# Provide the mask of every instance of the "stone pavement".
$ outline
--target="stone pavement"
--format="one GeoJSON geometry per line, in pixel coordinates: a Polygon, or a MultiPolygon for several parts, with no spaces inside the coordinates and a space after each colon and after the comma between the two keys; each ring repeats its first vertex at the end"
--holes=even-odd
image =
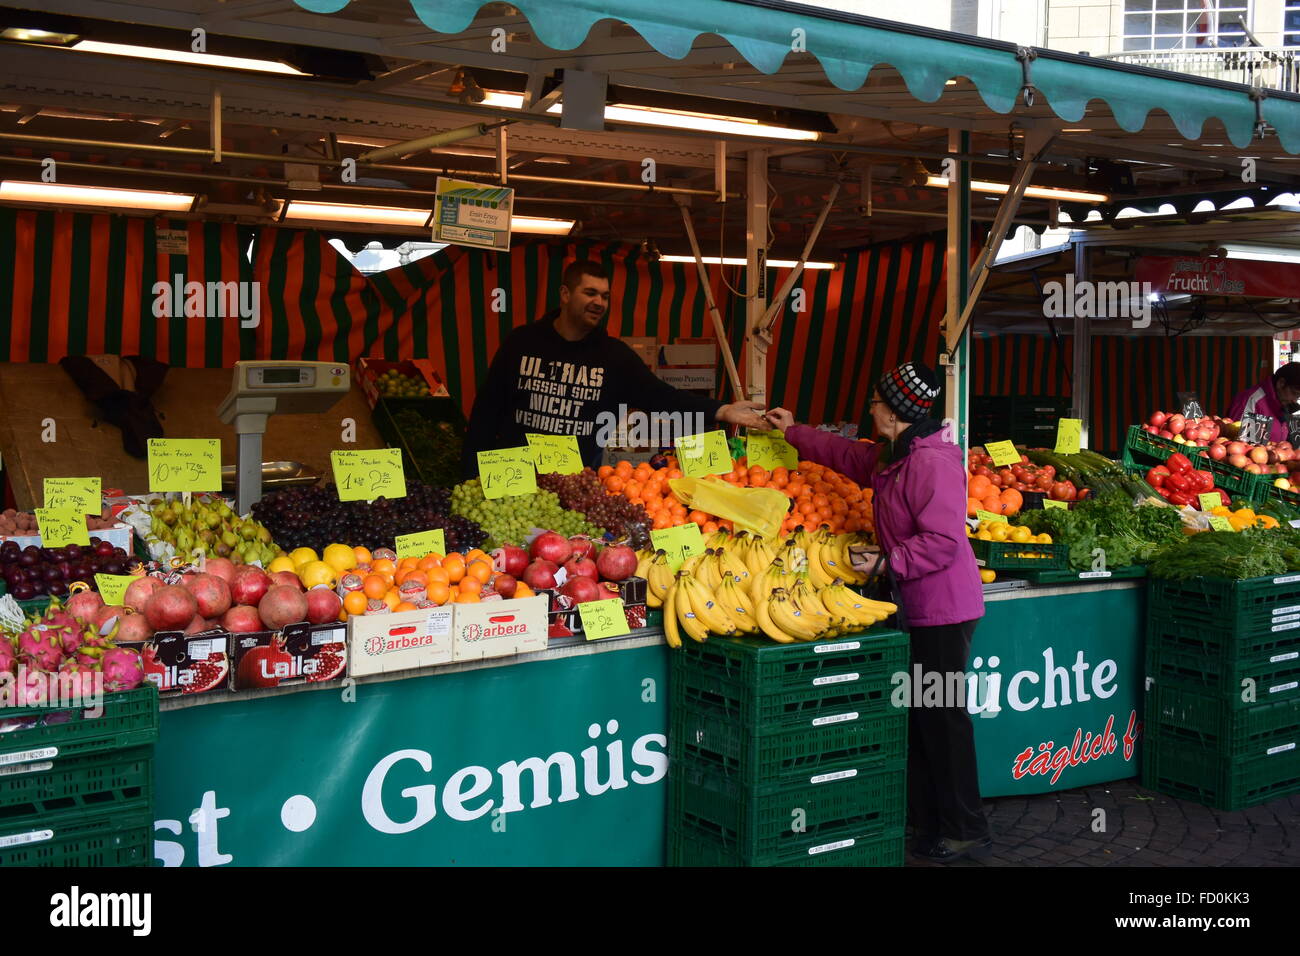
{"type": "MultiPolygon", "coordinates": [[[[995,846],[991,858],[961,861],[951,866],[1300,866],[1300,793],[1241,811],[1216,811],[1192,802],[1144,790],[1136,779],[1034,796],[993,798],[985,801],[985,811],[993,830],[995,846]],[[1094,818],[1101,831],[1094,832],[1094,818]]],[[[905,863],[910,866],[939,866],[909,855],[905,863]]]]}

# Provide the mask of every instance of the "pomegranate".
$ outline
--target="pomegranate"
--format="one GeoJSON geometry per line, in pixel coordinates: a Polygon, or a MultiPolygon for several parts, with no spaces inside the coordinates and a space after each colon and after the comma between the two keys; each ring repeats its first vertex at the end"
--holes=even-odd
{"type": "Polygon", "coordinates": [[[269,575],[259,567],[248,565],[242,565],[237,568],[234,581],[230,586],[232,600],[234,604],[256,606],[270,587],[272,582],[269,575]]]}
{"type": "Polygon", "coordinates": [[[114,618],[124,618],[127,613],[127,608],[119,605],[102,605],[95,612],[89,624],[98,632],[108,621],[114,618]]]}
{"type": "Polygon", "coordinates": [[[285,586],[294,588],[300,592],[304,590],[301,580],[296,573],[287,571],[281,571],[270,574],[272,588],[273,586],[285,586]]]}
{"type": "Polygon", "coordinates": [[[1227,451],[1229,455],[1245,455],[1250,446],[1243,442],[1234,440],[1227,443],[1227,451]]]}
{"type": "Polygon", "coordinates": [[[609,594],[592,578],[584,576],[570,577],[560,589],[560,593],[572,599],[576,605],[590,601],[605,600],[609,594]]]}
{"type": "Polygon", "coordinates": [[[596,548],[595,542],[589,536],[581,535],[576,535],[569,538],[568,540],[573,549],[572,553],[572,557],[576,559],[587,558],[593,558],[596,548]]]}
{"type": "Polygon", "coordinates": [[[1251,449],[1247,456],[1250,460],[1256,464],[1261,465],[1268,463],[1269,453],[1265,448],[1257,446],[1251,449]]]}
{"type": "Polygon", "coordinates": [[[1244,454],[1230,454],[1227,459],[1230,465],[1242,469],[1246,468],[1250,461],[1244,454]]]}
{"type": "Polygon", "coordinates": [[[228,610],[222,619],[222,626],[225,630],[236,633],[247,633],[265,630],[259,617],[257,608],[246,605],[236,605],[228,610]]]}
{"type": "Polygon", "coordinates": [[[229,586],[233,583],[237,570],[237,566],[227,558],[216,557],[206,559],[204,571],[208,574],[213,575],[221,579],[229,586]]]}
{"type": "Polygon", "coordinates": [[[517,579],[524,571],[529,563],[529,555],[526,550],[508,544],[492,552],[494,570],[505,573],[517,579]]]}
{"type": "Polygon", "coordinates": [[[149,625],[158,631],[185,629],[197,615],[198,605],[194,596],[185,588],[180,585],[166,585],[155,591],[147,600],[144,607],[144,613],[149,625]]]}
{"type": "Polygon", "coordinates": [[[93,591],[85,590],[72,595],[65,604],[66,610],[79,622],[84,625],[94,620],[96,611],[103,606],[103,601],[99,594],[93,591]]]}
{"type": "Polygon", "coordinates": [[[494,590],[505,599],[509,599],[513,598],[517,590],[518,582],[515,576],[505,573],[499,573],[493,578],[492,583],[494,590]]]}
{"type": "Polygon", "coordinates": [[[159,589],[164,586],[158,578],[143,576],[132,582],[127,588],[124,594],[123,603],[137,612],[143,612],[148,599],[159,589]]]}
{"type": "Polygon", "coordinates": [[[229,586],[223,578],[211,573],[199,573],[182,576],[181,584],[194,595],[198,605],[198,613],[205,618],[215,618],[225,613],[232,604],[229,586]]]}
{"type": "Polygon", "coordinates": [[[572,556],[573,550],[571,543],[563,536],[555,532],[548,531],[541,534],[532,542],[529,553],[534,560],[543,560],[561,566],[572,556]]]}
{"type": "Polygon", "coordinates": [[[594,581],[598,579],[597,564],[588,558],[580,558],[574,557],[564,564],[564,568],[570,580],[576,576],[587,577],[594,581]]]}
{"type": "MultiPolygon", "coordinates": [[[[278,629],[290,624],[307,620],[308,602],[307,597],[300,588],[277,583],[268,590],[258,605],[258,615],[269,629],[278,629]]],[[[279,572],[286,574],[291,572],[279,572]]]]}
{"type": "Polygon", "coordinates": [[[627,545],[612,545],[603,549],[597,558],[596,565],[601,578],[611,581],[622,581],[634,575],[638,561],[635,551],[627,545]]]}
{"type": "Polygon", "coordinates": [[[144,615],[136,613],[127,613],[119,619],[119,629],[115,640],[118,644],[137,643],[146,641],[153,636],[153,629],[149,625],[144,615]]]}
{"type": "Polygon", "coordinates": [[[324,624],[337,621],[342,607],[342,602],[336,592],[324,586],[318,586],[308,591],[306,596],[307,600],[306,619],[313,624],[324,624]]]}
{"type": "Polygon", "coordinates": [[[196,615],[186,628],[184,633],[188,635],[201,633],[207,629],[207,623],[203,617],[196,615]]]}
{"type": "Polygon", "coordinates": [[[1223,443],[1215,443],[1210,446],[1209,451],[1210,457],[1215,460],[1222,460],[1226,458],[1228,453],[1226,447],[1223,443]]]}
{"type": "Polygon", "coordinates": [[[532,562],[525,570],[522,578],[525,584],[534,589],[553,589],[556,585],[556,574],[559,570],[559,566],[552,561],[539,559],[532,562]]]}

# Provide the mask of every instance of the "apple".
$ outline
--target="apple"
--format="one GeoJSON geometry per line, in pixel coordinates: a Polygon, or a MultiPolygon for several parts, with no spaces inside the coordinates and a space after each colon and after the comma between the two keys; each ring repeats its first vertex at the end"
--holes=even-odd
{"type": "Polygon", "coordinates": [[[1260,465],[1268,463],[1269,452],[1264,448],[1257,446],[1252,448],[1246,456],[1253,462],[1260,465]]]}
{"type": "Polygon", "coordinates": [[[1148,424],[1158,429],[1165,424],[1169,417],[1165,412],[1157,411],[1152,414],[1148,420],[1148,424]]]}
{"type": "Polygon", "coordinates": [[[1263,465],[1252,462],[1247,464],[1245,470],[1249,473],[1258,475],[1263,473],[1263,465]]]}
{"type": "Polygon", "coordinates": [[[1227,449],[1223,443],[1214,443],[1209,446],[1209,456],[1215,460],[1224,460],[1227,456],[1227,449]]]}
{"type": "Polygon", "coordinates": [[[1245,455],[1250,446],[1243,442],[1234,440],[1227,443],[1227,450],[1229,455],[1245,455]]]}
{"type": "Polygon", "coordinates": [[[1174,413],[1167,421],[1166,426],[1170,432],[1176,435],[1182,433],[1186,426],[1186,419],[1181,413],[1174,413]]]}
{"type": "Polygon", "coordinates": [[[1228,460],[1229,464],[1240,469],[1245,469],[1250,461],[1244,454],[1236,453],[1229,455],[1228,460]]]}

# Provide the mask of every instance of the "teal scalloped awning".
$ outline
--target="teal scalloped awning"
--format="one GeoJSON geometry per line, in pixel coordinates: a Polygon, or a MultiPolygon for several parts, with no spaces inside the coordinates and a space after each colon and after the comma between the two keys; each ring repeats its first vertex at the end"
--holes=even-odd
{"type": "MultiPolygon", "coordinates": [[[[720,35],[757,69],[767,75],[777,72],[791,51],[794,31],[802,28],[805,49],[818,60],[832,85],[849,92],[860,89],[873,67],[886,64],[898,71],[912,95],[924,102],[938,101],[948,79],[964,76],[975,85],[987,107],[1001,114],[1012,110],[1023,85],[1022,67],[1013,50],[953,34],[920,33],[879,20],[857,22],[829,12],[785,4],[759,5],[723,0],[690,0],[689,4],[654,0],[511,0],[544,45],[563,52],[580,46],[595,23],[609,18],[630,25],[657,51],[674,60],[686,56],[699,35],[720,35]]],[[[1220,119],[1232,144],[1243,149],[1251,144],[1256,118],[1255,103],[1243,89],[1124,69],[1106,63],[1039,50],[1032,64],[1032,83],[1058,117],[1071,123],[1081,120],[1091,100],[1105,101],[1120,127],[1132,133],[1141,130],[1153,109],[1166,111],[1184,138],[1198,140],[1207,119],[1220,119]]],[[[419,19],[434,32],[453,35],[467,30],[484,4],[481,0],[409,0],[419,19]]],[[[1300,152],[1300,102],[1272,96],[1263,102],[1263,118],[1277,130],[1283,148],[1290,153],[1300,152]]],[[[350,0],[294,0],[302,8],[325,15],[343,10],[350,0]]]]}

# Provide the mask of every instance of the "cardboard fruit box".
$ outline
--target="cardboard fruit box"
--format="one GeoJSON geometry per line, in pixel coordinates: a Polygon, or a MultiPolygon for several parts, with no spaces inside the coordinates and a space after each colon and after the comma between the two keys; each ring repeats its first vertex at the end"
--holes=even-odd
{"type": "Polygon", "coordinates": [[[427,667],[452,661],[453,606],[398,613],[352,615],[347,622],[349,674],[354,677],[427,667]]]}
{"type": "Polygon", "coordinates": [[[145,678],[157,686],[160,698],[229,690],[231,669],[232,635],[225,631],[211,631],[190,635],[177,631],[156,633],[143,647],[145,678]]]}
{"type": "Polygon", "coordinates": [[[233,689],[240,690],[322,682],[343,679],[346,669],[347,626],[343,622],[314,625],[304,622],[287,625],[281,632],[266,631],[232,634],[233,652],[233,689]]]}
{"type": "Polygon", "coordinates": [[[549,597],[540,594],[532,597],[509,600],[492,600],[474,604],[455,605],[454,634],[452,660],[473,660],[543,650],[547,647],[548,635],[547,613],[549,597]]]}

